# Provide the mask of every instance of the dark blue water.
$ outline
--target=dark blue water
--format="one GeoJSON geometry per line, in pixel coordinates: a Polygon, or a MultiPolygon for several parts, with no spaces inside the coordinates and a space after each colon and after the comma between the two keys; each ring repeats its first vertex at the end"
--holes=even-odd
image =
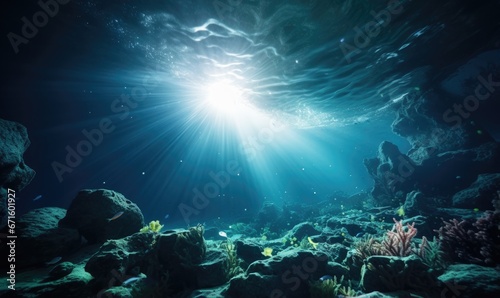
{"type": "MultiPolygon", "coordinates": [[[[373,183],[363,165],[363,159],[375,156],[382,140],[394,142],[403,153],[410,148],[406,140],[392,133],[390,126],[403,97],[408,94],[434,89],[461,97],[460,86],[478,70],[499,61],[499,23],[492,13],[498,11],[499,1],[401,1],[388,5],[389,1],[253,1],[249,0],[191,1],[149,1],[145,3],[116,3],[77,0],[59,6],[58,11],[25,42],[9,39],[9,33],[23,35],[23,15],[30,20],[41,9],[35,0],[2,11],[4,77],[2,81],[1,118],[19,122],[27,127],[32,143],[25,155],[25,162],[38,172],[31,184],[17,196],[22,198],[17,207],[24,211],[43,206],[67,207],[78,190],[85,188],[107,188],[120,192],[139,205],[148,221],[168,215],[172,225],[250,217],[267,201],[283,204],[293,202],[320,202],[339,190],[349,195],[369,190],[373,183]],[[218,102],[229,93],[229,101],[218,102]],[[38,194],[44,197],[32,202],[38,194]]],[[[498,140],[498,124],[490,120],[483,123],[498,140]]],[[[487,109],[478,112],[487,115],[495,112],[487,109]]]]}

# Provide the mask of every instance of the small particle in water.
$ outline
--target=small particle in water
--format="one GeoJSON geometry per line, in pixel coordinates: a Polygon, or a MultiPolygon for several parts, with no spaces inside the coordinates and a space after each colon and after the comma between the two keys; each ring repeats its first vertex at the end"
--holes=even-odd
{"type": "Polygon", "coordinates": [[[227,236],[226,232],[222,231],[220,231],[219,234],[219,236],[226,238],[227,238],[227,236]]]}
{"type": "Polygon", "coordinates": [[[145,175],[145,172],[142,172],[142,175],[145,175]]]}
{"type": "Polygon", "coordinates": [[[346,39],[342,38],[341,37],[340,42],[344,42],[345,40],[346,39]]]}
{"type": "Polygon", "coordinates": [[[164,219],[168,219],[169,218],[169,214],[166,214],[164,217],[164,219]]]}
{"type": "Polygon", "coordinates": [[[302,171],[305,171],[305,168],[302,168],[302,171]]]}
{"type": "Polygon", "coordinates": [[[42,195],[38,195],[32,200],[35,201],[36,201],[42,198],[42,195]]]}
{"type": "Polygon", "coordinates": [[[461,176],[456,176],[456,179],[461,179],[461,176]]]}
{"type": "Polygon", "coordinates": [[[300,62],[297,60],[295,60],[295,63],[298,64],[300,62]]]}
{"type": "Polygon", "coordinates": [[[178,162],[182,163],[184,161],[182,159],[178,162]]]}

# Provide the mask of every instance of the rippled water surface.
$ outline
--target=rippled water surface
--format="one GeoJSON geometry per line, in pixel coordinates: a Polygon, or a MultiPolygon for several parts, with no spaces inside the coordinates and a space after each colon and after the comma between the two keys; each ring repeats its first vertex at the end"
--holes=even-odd
{"type": "Polygon", "coordinates": [[[450,1],[437,3],[432,1],[319,1],[253,1],[249,0],[191,1],[154,1],[143,4],[112,5],[94,1],[85,2],[81,8],[89,19],[88,26],[102,22],[112,33],[114,39],[126,49],[141,55],[144,63],[159,66],[174,83],[188,88],[222,78],[227,79],[244,90],[245,98],[254,105],[278,116],[281,120],[298,127],[310,127],[351,124],[376,117],[404,95],[429,85],[429,71],[434,76],[447,61],[459,62],[483,45],[469,44],[479,35],[488,33],[483,24],[496,24],[488,15],[487,6],[476,11],[472,1],[450,1]]]}

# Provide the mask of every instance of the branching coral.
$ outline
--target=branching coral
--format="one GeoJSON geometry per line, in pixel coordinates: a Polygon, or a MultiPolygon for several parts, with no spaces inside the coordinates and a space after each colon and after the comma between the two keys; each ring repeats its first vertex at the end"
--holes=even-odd
{"type": "Polygon", "coordinates": [[[240,260],[238,259],[236,251],[235,246],[229,238],[228,238],[226,242],[221,245],[225,250],[227,257],[224,264],[224,269],[226,276],[227,279],[230,279],[235,276],[243,272],[243,270],[240,266],[240,260]]]}
{"type": "Polygon", "coordinates": [[[353,296],[357,294],[351,287],[350,280],[347,286],[343,285],[344,277],[343,275],[338,281],[335,275],[332,279],[328,279],[316,281],[310,283],[310,291],[311,297],[318,298],[326,297],[324,298],[333,297],[337,297],[338,295],[349,296],[353,296]]]}
{"type": "Polygon", "coordinates": [[[391,231],[388,231],[385,238],[383,242],[384,250],[386,255],[398,256],[403,257],[408,256],[413,253],[412,246],[412,240],[417,233],[417,229],[414,227],[414,223],[410,224],[407,224],[407,229],[405,230],[403,226],[402,221],[397,221],[393,219],[395,223],[391,231]]]}
{"type": "Polygon", "coordinates": [[[494,266],[500,262],[500,211],[498,210],[485,212],[482,217],[473,223],[465,220],[460,221],[453,219],[447,222],[443,220],[444,226],[437,230],[442,248],[453,261],[466,262],[489,266],[494,266]]]}
{"type": "Polygon", "coordinates": [[[426,265],[435,270],[441,271],[447,267],[447,263],[445,261],[443,256],[444,254],[441,248],[440,242],[434,236],[433,241],[428,241],[424,235],[421,243],[420,248],[416,253],[422,260],[426,265]]]}
{"type": "Polygon", "coordinates": [[[165,225],[161,225],[159,221],[157,220],[155,221],[151,221],[148,226],[145,226],[139,230],[142,233],[150,232],[155,233],[159,233],[163,227],[165,225]]]}
{"type": "MultiPolygon", "coordinates": [[[[417,229],[414,227],[414,223],[406,225],[406,230],[401,221],[397,221],[393,219],[395,223],[391,231],[388,230],[382,242],[370,236],[356,243],[355,244],[356,254],[363,259],[373,255],[378,255],[397,256],[404,257],[416,253],[414,249],[413,239],[417,233],[417,229]]],[[[422,251],[427,243],[425,239],[420,247],[420,251],[422,251]]]]}
{"type": "Polygon", "coordinates": [[[194,227],[190,227],[188,231],[181,232],[176,234],[175,242],[173,246],[175,253],[183,263],[192,266],[192,265],[200,263],[204,257],[206,252],[206,247],[203,236],[204,232],[204,228],[201,224],[194,227]]]}
{"type": "Polygon", "coordinates": [[[355,252],[356,256],[363,260],[373,255],[384,255],[383,249],[383,245],[376,239],[372,236],[368,236],[354,243],[355,252]]]}
{"type": "Polygon", "coordinates": [[[379,255],[404,257],[409,256],[414,254],[420,257],[424,263],[431,268],[437,270],[445,269],[446,265],[443,259],[443,255],[439,242],[434,239],[434,241],[430,242],[424,236],[418,248],[414,240],[418,230],[414,227],[414,223],[410,224],[407,224],[406,228],[403,226],[402,221],[397,222],[394,218],[395,223],[391,231],[388,231],[382,242],[371,236],[365,238],[359,241],[354,244],[355,250],[355,254],[359,259],[364,260],[371,256],[379,255]]]}

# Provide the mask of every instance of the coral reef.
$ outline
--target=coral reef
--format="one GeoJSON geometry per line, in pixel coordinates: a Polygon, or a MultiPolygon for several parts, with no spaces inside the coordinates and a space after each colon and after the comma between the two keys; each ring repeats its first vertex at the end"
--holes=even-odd
{"type": "MultiPolygon", "coordinates": [[[[444,221],[444,225],[437,230],[442,248],[452,261],[478,264],[488,266],[497,266],[500,262],[500,209],[498,208],[500,199],[496,199],[492,202],[495,207],[495,211],[487,211],[479,218],[475,222],[470,220],[461,220],[453,219],[448,221],[444,221]]],[[[500,198],[500,191],[498,194],[500,198]]]]}

